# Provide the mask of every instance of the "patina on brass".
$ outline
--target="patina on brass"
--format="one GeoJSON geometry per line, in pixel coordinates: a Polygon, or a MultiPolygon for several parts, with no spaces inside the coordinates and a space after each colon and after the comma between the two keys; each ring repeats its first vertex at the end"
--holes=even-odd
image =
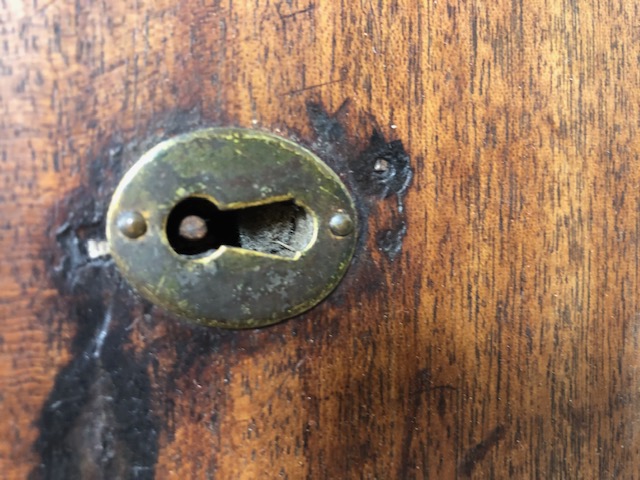
{"type": "MultiPolygon", "coordinates": [[[[142,156],[125,175],[113,196],[107,218],[107,236],[114,259],[126,279],[147,299],[189,320],[206,325],[233,328],[247,328],[265,326],[304,312],[325,298],[336,286],[346,271],[356,244],[356,212],[350,195],[335,173],[311,152],[288,140],[267,133],[233,128],[217,128],[197,131],[162,142],[142,156]],[[223,245],[198,255],[179,254],[171,245],[167,233],[167,220],[175,206],[190,198],[208,199],[222,212],[238,211],[238,218],[258,218],[257,222],[265,221],[253,207],[276,204],[273,229],[240,226],[241,245],[223,245]],[[282,229],[281,211],[288,212],[287,208],[300,212],[292,224],[291,242],[269,237],[271,231],[282,229]],[[135,211],[137,220],[147,228],[133,239],[122,226],[122,215],[135,211]],[[271,241],[283,254],[268,253],[260,246],[271,241]]],[[[213,231],[225,225],[206,225],[213,231]]]]}

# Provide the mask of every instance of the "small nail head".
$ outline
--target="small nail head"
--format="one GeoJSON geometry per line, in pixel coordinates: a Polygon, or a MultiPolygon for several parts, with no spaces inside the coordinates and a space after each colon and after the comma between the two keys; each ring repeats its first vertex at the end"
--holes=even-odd
{"type": "Polygon", "coordinates": [[[382,158],[378,158],[375,162],[374,167],[374,171],[377,172],[385,172],[389,170],[389,162],[386,160],[382,158]]]}
{"type": "Polygon", "coordinates": [[[147,225],[145,219],[139,212],[131,211],[126,212],[122,212],[118,217],[117,222],[117,226],[120,232],[125,236],[131,239],[139,238],[147,232],[147,225]]]}
{"type": "Polygon", "coordinates": [[[354,224],[352,218],[346,213],[341,211],[334,214],[330,220],[329,225],[330,229],[334,235],[339,236],[346,236],[353,232],[354,224]]]}

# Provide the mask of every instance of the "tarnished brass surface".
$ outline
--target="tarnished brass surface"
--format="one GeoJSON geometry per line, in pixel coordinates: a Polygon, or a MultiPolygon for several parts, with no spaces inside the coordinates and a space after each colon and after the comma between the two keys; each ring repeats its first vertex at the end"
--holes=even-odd
{"type": "MultiPolygon", "coordinates": [[[[356,212],[348,191],[333,171],[311,152],[285,139],[265,133],[240,129],[218,128],[193,132],[163,142],[146,153],[125,175],[113,196],[107,219],[107,235],[112,255],[125,278],[147,299],[187,319],[201,324],[231,328],[247,328],[268,325],[303,312],[318,303],[332,291],[344,274],[354,251],[356,240],[356,212]],[[289,201],[290,207],[305,213],[292,223],[287,236],[297,238],[298,247],[288,245],[276,235],[283,224],[279,219],[273,228],[249,229],[241,245],[223,245],[197,255],[179,254],[171,247],[167,232],[167,221],[172,210],[187,198],[206,198],[222,212],[237,211],[240,218],[253,207],[289,201]],[[146,232],[138,237],[126,236],[118,226],[120,215],[129,215],[140,214],[146,222],[146,232]],[[345,217],[355,225],[339,236],[331,222],[337,214],[345,217]],[[262,246],[266,242],[282,246],[284,254],[268,253],[262,246]]],[[[212,224],[207,227],[214,232],[229,226],[212,224]]],[[[257,221],[265,221],[260,209],[257,221]]]]}

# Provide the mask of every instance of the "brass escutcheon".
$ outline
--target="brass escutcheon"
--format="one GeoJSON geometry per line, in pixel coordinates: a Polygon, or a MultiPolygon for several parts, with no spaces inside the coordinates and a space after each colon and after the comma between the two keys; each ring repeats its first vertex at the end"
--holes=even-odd
{"type": "Polygon", "coordinates": [[[114,193],[107,216],[107,237],[113,257],[122,274],[141,295],[159,306],[196,323],[229,328],[247,328],[265,326],[302,313],[317,304],[335,288],[347,269],[356,246],[357,216],[351,196],[336,174],[312,152],[292,142],[272,134],[236,128],[211,128],[182,135],[160,143],[142,156],[125,175],[114,193]]]}

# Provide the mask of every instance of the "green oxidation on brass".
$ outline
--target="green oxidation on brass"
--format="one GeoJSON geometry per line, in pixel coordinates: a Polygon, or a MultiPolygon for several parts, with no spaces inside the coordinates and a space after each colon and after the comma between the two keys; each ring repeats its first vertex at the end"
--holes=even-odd
{"type": "Polygon", "coordinates": [[[336,174],[310,151],[286,139],[262,132],[233,128],[212,128],[185,134],[160,143],[142,156],[123,177],[113,196],[107,218],[107,237],[113,257],[122,274],[140,294],[157,305],[199,324],[232,328],[249,328],[269,325],[304,312],[322,300],[336,287],[350,263],[356,244],[356,212],[350,195],[336,174]],[[305,247],[288,257],[225,245],[199,256],[180,255],[170,246],[166,231],[167,217],[177,204],[189,197],[206,197],[221,210],[235,210],[289,200],[305,210],[309,228],[309,242],[305,247]],[[121,212],[137,212],[146,222],[146,233],[134,239],[125,236],[117,225],[121,212]],[[331,221],[337,213],[348,216],[353,223],[352,232],[338,237],[332,231],[331,221]]]}

